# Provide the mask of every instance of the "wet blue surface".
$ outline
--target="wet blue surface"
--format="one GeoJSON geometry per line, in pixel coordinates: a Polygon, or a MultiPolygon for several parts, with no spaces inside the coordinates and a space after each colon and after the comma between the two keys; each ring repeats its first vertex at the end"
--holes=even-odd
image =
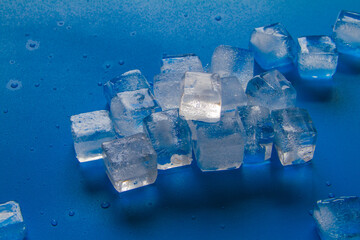
{"type": "Polygon", "coordinates": [[[344,64],[349,61],[341,55],[339,69],[331,83],[315,85],[299,81],[296,71],[287,74],[298,92],[298,106],[308,109],[318,130],[317,148],[313,162],[304,166],[283,168],[274,154],[270,165],[244,166],[239,170],[217,173],[201,173],[194,164],[188,168],[170,170],[160,174],[156,185],[120,194],[113,189],[100,163],[77,164],[72,143],[69,117],[72,115],[107,108],[101,84],[119,74],[138,67],[150,81],[160,70],[160,60],[163,54],[196,53],[205,64],[210,62],[212,52],[220,43],[246,48],[253,28],[280,21],[295,38],[306,35],[330,34],[338,13],[342,9],[360,12],[360,2],[356,0],[340,1],[262,1],[218,1],[193,3],[189,1],[110,1],[105,4],[101,1],[15,1],[5,0],[0,3],[0,134],[0,202],[14,200],[20,203],[24,219],[28,228],[28,239],[176,239],[217,239],[221,238],[262,239],[318,239],[313,220],[309,213],[317,199],[327,198],[330,192],[335,195],[360,195],[359,179],[358,137],[360,133],[359,114],[360,67],[344,64]]]}

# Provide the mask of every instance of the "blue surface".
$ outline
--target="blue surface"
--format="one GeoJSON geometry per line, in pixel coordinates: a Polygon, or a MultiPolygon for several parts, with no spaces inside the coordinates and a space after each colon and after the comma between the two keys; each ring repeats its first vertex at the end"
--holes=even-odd
{"type": "Polygon", "coordinates": [[[139,68],[149,80],[160,71],[160,60],[163,54],[197,53],[204,64],[209,63],[213,50],[221,43],[246,48],[253,28],[281,21],[294,38],[306,35],[329,34],[340,10],[345,9],[360,12],[359,0],[335,1],[257,1],[176,2],[166,1],[109,1],[106,5],[101,1],[18,1],[4,0],[0,6],[0,69],[1,74],[0,99],[0,146],[1,150],[0,173],[0,203],[12,200],[19,202],[28,228],[28,239],[148,239],[152,238],[207,239],[318,239],[314,222],[309,212],[316,200],[326,198],[330,192],[336,195],[360,195],[358,144],[360,131],[359,79],[360,69],[344,64],[344,58],[339,59],[340,65],[332,83],[320,86],[302,84],[298,79],[296,71],[288,76],[294,83],[298,93],[298,106],[308,109],[318,131],[317,149],[312,163],[301,167],[282,167],[274,153],[270,165],[244,166],[238,170],[218,173],[201,173],[195,165],[162,173],[155,185],[118,195],[103,171],[95,167],[96,163],[81,165],[76,160],[71,136],[69,116],[76,114],[106,108],[106,103],[100,82],[105,82],[127,70],[139,68]],[[12,80],[17,80],[15,89],[7,84],[12,80]],[[69,216],[69,211],[74,211],[75,216],[69,216]],[[52,226],[53,219],[58,222],[52,226]]]}

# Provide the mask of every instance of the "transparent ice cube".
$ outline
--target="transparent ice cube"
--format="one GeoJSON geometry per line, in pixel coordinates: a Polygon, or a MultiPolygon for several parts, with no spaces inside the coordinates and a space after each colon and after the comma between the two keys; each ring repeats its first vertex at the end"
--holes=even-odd
{"type": "Polygon", "coordinates": [[[3,240],[20,240],[24,239],[26,234],[26,230],[22,215],[20,209],[19,203],[12,201],[11,201],[1,204],[0,205],[0,239],[3,240]]]}
{"type": "Polygon", "coordinates": [[[203,72],[202,64],[199,58],[194,54],[186,54],[182,55],[167,56],[162,59],[161,73],[154,77],[154,94],[158,102],[163,110],[179,108],[180,101],[181,95],[181,86],[182,78],[187,71],[203,72]]]}
{"type": "Polygon", "coordinates": [[[133,70],[123,73],[123,74],[112,79],[104,84],[104,94],[109,104],[111,103],[111,99],[117,95],[117,93],[127,91],[132,91],[145,88],[149,88],[149,83],[139,70],[135,69],[137,70],[133,70]]]}
{"type": "Polygon", "coordinates": [[[255,28],[251,35],[249,47],[254,53],[255,60],[263,69],[268,70],[274,68],[286,66],[292,64],[294,57],[296,47],[295,43],[290,35],[283,25],[279,23],[275,23],[264,27],[255,28]]]}
{"type": "Polygon", "coordinates": [[[222,111],[230,111],[235,110],[237,106],[247,105],[247,97],[242,86],[237,77],[223,77],[225,78],[221,78],[221,89],[222,107],[222,111]]]}
{"type": "Polygon", "coordinates": [[[198,167],[203,171],[216,171],[234,169],[239,168],[243,161],[245,139],[245,135],[243,127],[237,120],[234,112],[227,112],[222,114],[220,122],[210,123],[197,121],[193,121],[190,123],[193,143],[194,153],[198,167]]]}
{"type": "Polygon", "coordinates": [[[149,115],[153,112],[161,111],[161,109],[158,105],[151,93],[149,89],[139,89],[139,90],[123,92],[117,94],[117,96],[112,99],[110,106],[111,117],[114,123],[115,128],[117,132],[120,136],[129,136],[143,131],[143,127],[142,122],[145,117],[149,115]]]}
{"type": "Polygon", "coordinates": [[[252,51],[248,50],[225,45],[219,45],[215,50],[212,56],[211,65],[211,71],[214,73],[218,73],[221,78],[226,77],[233,76],[237,77],[241,84],[244,90],[245,89],[249,80],[253,77],[254,71],[254,55],[252,51]]]}
{"type": "Polygon", "coordinates": [[[360,201],[359,197],[349,196],[351,197],[342,197],[323,200],[319,200],[316,205],[314,211],[313,216],[317,224],[318,231],[320,236],[322,240],[334,240],[339,239],[346,240],[350,240],[360,239],[360,201]]]}
{"type": "Polygon", "coordinates": [[[333,35],[338,51],[342,53],[352,55],[356,57],[360,57],[360,13],[342,10],[339,14],[333,28],[333,35]]]}
{"type": "Polygon", "coordinates": [[[263,106],[269,108],[270,110],[279,109],[290,107],[295,105],[296,99],[296,91],[292,85],[279,71],[275,70],[270,71],[266,72],[259,75],[250,80],[247,86],[246,93],[248,97],[248,105],[254,105],[263,106]]]}
{"type": "Polygon", "coordinates": [[[280,160],[283,166],[303,163],[309,161],[313,158],[317,139],[317,132],[309,113],[304,109],[294,107],[285,109],[271,111],[274,124],[275,138],[274,143],[280,160]]]}
{"type": "Polygon", "coordinates": [[[270,113],[269,109],[261,106],[242,106],[237,108],[237,115],[238,119],[242,124],[244,128],[246,134],[246,138],[245,153],[244,163],[255,163],[262,162],[266,160],[270,159],[272,151],[274,136],[274,131],[273,124],[270,113]]]}
{"type": "Polygon", "coordinates": [[[101,144],[106,141],[110,141],[116,138],[116,135],[114,130],[113,125],[109,116],[109,112],[105,110],[98,111],[90,112],[71,116],[71,127],[77,159],[81,162],[96,160],[102,158],[101,144]]]}
{"type": "Polygon", "coordinates": [[[179,111],[181,116],[182,116],[187,120],[195,120],[207,122],[215,122],[220,119],[221,109],[221,86],[220,79],[218,74],[214,74],[194,72],[186,72],[183,78],[182,87],[182,94],[179,111]]]}
{"type": "Polygon", "coordinates": [[[334,74],[336,70],[338,59],[338,54],[336,48],[335,42],[331,38],[327,36],[309,36],[305,37],[298,38],[298,42],[300,47],[298,54],[298,58],[297,63],[298,67],[298,71],[301,77],[305,79],[330,79],[334,74]]]}
{"type": "Polygon", "coordinates": [[[157,165],[156,154],[147,136],[143,133],[139,133],[134,135],[118,139],[108,142],[102,144],[104,158],[104,162],[107,174],[117,192],[122,192],[130,190],[154,183],[157,177],[157,165]]]}
{"type": "Polygon", "coordinates": [[[158,169],[166,170],[166,169],[188,165],[192,163],[192,150],[190,132],[189,126],[185,120],[179,117],[179,111],[176,109],[153,113],[144,119],[144,127],[157,154],[158,169]]]}

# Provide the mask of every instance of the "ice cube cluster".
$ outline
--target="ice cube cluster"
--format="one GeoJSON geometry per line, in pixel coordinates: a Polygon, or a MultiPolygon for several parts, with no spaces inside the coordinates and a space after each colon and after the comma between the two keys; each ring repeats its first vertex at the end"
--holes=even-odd
{"type": "Polygon", "coordinates": [[[190,165],[194,160],[201,171],[220,171],[240,168],[243,163],[248,164],[269,162],[274,148],[282,166],[302,164],[313,159],[317,140],[317,131],[307,110],[296,106],[296,91],[293,85],[282,73],[284,66],[293,65],[298,67],[299,74],[305,79],[330,79],[335,72],[338,58],[337,44],[343,44],[338,50],[345,53],[356,55],[359,48],[358,34],[359,26],[359,14],[351,12],[342,11],[334,28],[334,40],[328,36],[310,36],[298,38],[296,43],[285,27],[279,23],[257,28],[252,32],[248,49],[225,45],[221,45],[215,48],[211,60],[211,66],[204,69],[200,58],[194,54],[167,55],[162,58],[162,65],[151,86],[140,70],[131,70],[116,77],[104,84],[104,94],[109,106],[109,111],[103,110],[71,116],[73,138],[77,157],[80,162],[103,158],[108,176],[117,191],[122,192],[154,183],[159,171],[190,165]],[[266,71],[254,76],[254,66],[255,61],[266,71]]]}

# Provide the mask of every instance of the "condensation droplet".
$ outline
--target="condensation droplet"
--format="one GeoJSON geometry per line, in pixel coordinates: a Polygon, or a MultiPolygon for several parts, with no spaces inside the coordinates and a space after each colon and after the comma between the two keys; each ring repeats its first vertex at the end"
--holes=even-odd
{"type": "Polygon", "coordinates": [[[22,86],[22,85],[21,81],[12,79],[7,83],[7,88],[10,90],[19,90],[22,86]]]}
{"type": "Polygon", "coordinates": [[[70,216],[74,216],[75,214],[75,212],[71,210],[70,210],[68,214],[70,216]]]}
{"type": "Polygon", "coordinates": [[[64,26],[65,22],[63,21],[58,21],[57,24],[57,26],[61,26],[59,27],[64,26]]]}
{"type": "Polygon", "coordinates": [[[26,48],[27,50],[32,51],[38,49],[40,47],[40,43],[39,41],[35,41],[30,39],[26,42],[26,48]]]}
{"type": "Polygon", "coordinates": [[[110,207],[110,203],[105,201],[106,202],[102,202],[101,204],[101,208],[106,209],[110,207]]]}
{"type": "Polygon", "coordinates": [[[51,225],[53,226],[57,226],[58,224],[57,220],[53,219],[51,221],[51,225]]]}
{"type": "Polygon", "coordinates": [[[220,16],[216,16],[215,19],[217,21],[221,21],[222,17],[220,16]]]}

